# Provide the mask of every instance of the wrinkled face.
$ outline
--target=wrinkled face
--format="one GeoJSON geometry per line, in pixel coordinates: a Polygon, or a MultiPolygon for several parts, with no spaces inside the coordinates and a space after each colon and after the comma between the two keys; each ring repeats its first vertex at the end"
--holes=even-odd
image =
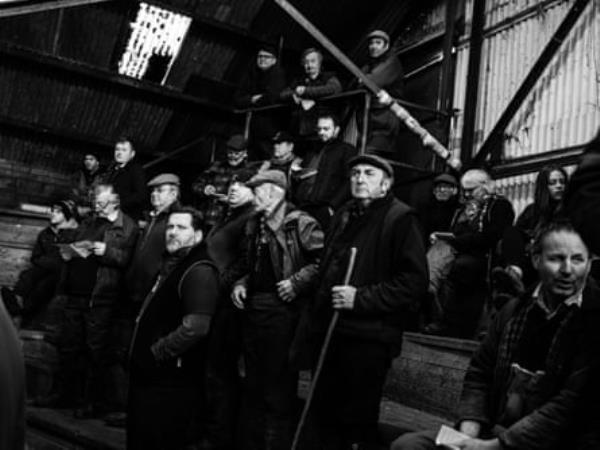
{"type": "Polygon", "coordinates": [[[99,217],[107,218],[114,214],[118,208],[117,202],[115,201],[114,194],[108,191],[102,191],[97,194],[95,198],[94,207],[95,211],[99,217]]]}
{"type": "Polygon", "coordinates": [[[50,224],[53,226],[57,226],[65,222],[66,222],[66,218],[63,212],[62,208],[53,205],[50,211],[50,224]]]}
{"type": "Polygon", "coordinates": [[[231,184],[228,191],[227,201],[230,207],[235,208],[250,203],[253,199],[254,195],[252,189],[248,187],[242,183],[236,182],[231,184]]]}
{"type": "Polygon", "coordinates": [[[83,163],[86,170],[91,172],[97,169],[99,165],[99,161],[98,160],[95,156],[91,154],[86,154],[88,155],[85,155],[83,163]]]}
{"type": "Polygon", "coordinates": [[[125,141],[123,142],[118,142],[115,146],[114,154],[114,158],[117,163],[121,165],[127,164],[128,162],[132,160],[135,155],[135,152],[130,142],[125,141]]]}
{"type": "Polygon", "coordinates": [[[327,142],[334,139],[338,136],[340,130],[338,126],[336,126],[334,120],[328,117],[319,118],[317,124],[317,132],[319,139],[323,142],[327,142]]]}
{"type": "Polygon", "coordinates": [[[533,256],[533,263],[539,275],[544,296],[551,302],[558,304],[580,291],[583,287],[590,270],[591,262],[588,250],[578,234],[571,231],[558,231],[548,234],[543,240],[540,253],[533,256]]]}
{"type": "Polygon", "coordinates": [[[280,161],[284,161],[288,159],[293,152],[294,148],[294,144],[291,142],[283,142],[273,143],[273,159],[280,161]]]}
{"type": "Polygon", "coordinates": [[[376,58],[384,54],[388,50],[389,46],[388,42],[382,38],[376,37],[369,40],[368,46],[369,54],[372,58],[376,58]]]}
{"type": "Polygon", "coordinates": [[[434,186],[433,191],[434,196],[437,200],[441,202],[448,201],[457,194],[457,188],[453,185],[448,183],[440,182],[434,186]]]}
{"type": "Polygon", "coordinates": [[[277,60],[275,55],[263,50],[260,50],[257,55],[257,64],[258,68],[262,70],[266,70],[270,68],[276,64],[277,60]]]}
{"type": "Polygon", "coordinates": [[[239,165],[246,159],[247,155],[247,151],[245,150],[238,150],[229,148],[228,150],[227,148],[227,160],[229,165],[233,167],[235,167],[239,165]]]}
{"type": "Polygon", "coordinates": [[[386,176],[385,172],[377,167],[372,166],[368,164],[356,164],[351,170],[350,177],[351,191],[353,198],[361,200],[373,200],[385,196],[391,187],[391,180],[386,176]]]}
{"type": "Polygon", "coordinates": [[[472,200],[482,200],[488,192],[486,186],[487,180],[482,177],[476,176],[472,176],[467,172],[461,180],[461,186],[462,200],[464,204],[472,200]]]}
{"type": "Polygon", "coordinates": [[[306,74],[309,78],[314,79],[318,76],[321,70],[322,58],[320,54],[316,52],[312,52],[305,55],[303,62],[303,66],[306,74]]]}
{"type": "Polygon", "coordinates": [[[192,216],[187,213],[174,213],[169,216],[166,229],[166,249],[171,254],[182,248],[191,247],[200,242],[202,238],[202,232],[199,230],[195,230],[192,224],[192,216]]]}
{"type": "Polygon", "coordinates": [[[264,183],[254,188],[254,203],[257,212],[267,213],[273,210],[278,203],[285,197],[285,191],[272,183],[264,183]]]}
{"type": "Polygon", "coordinates": [[[162,184],[164,185],[154,186],[151,191],[150,200],[151,204],[155,211],[161,211],[173,204],[177,199],[178,192],[177,187],[171,184],[162,184]]]}
{"type": "Polygon", "coordinates": [[[565,191],[566,185],[566,180],[561,171],[555,170],[550,173],[548,179],[548,188],[549,194],[552,199],[556,201],[562,200],[565,191]]]}

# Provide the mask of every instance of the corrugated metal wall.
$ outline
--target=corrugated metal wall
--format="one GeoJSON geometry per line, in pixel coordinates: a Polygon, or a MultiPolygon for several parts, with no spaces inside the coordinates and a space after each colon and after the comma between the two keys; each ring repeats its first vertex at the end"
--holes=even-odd
{"type": "MultiPolygon", "coordinates": [[[[593,137],[600,123],[600,0],[592,0],[526,100],[507,128],[503,151],[503,159],[508,160],[583,144],[593,137]]],[[[573,3],[573,0],[536,1],[532,0],[495,0],[487,2],[481,65],[473,155],[477,152],[519,86],[573,3]]],[[[452,123],[450,146],[457,153],[460,147],[468,61],[470,25],[457,49],[454,107],[459,110],[452,123]]],[[[473,0],[466,0],[467,23],[470,24],[473,0]]]]}

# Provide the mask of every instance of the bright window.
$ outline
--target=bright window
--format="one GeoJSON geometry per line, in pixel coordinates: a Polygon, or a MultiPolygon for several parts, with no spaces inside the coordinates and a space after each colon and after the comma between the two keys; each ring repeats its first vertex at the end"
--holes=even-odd
{"type": "Polygon", "coordinates": [[[142,2],[135,21],[131,23],[131,32],[127,46],[118,66],[119,73],[135,78],[149,80],[164,84],[173,63],[179,51],[192,20],[190,17],[179,14],[142,2]]]}

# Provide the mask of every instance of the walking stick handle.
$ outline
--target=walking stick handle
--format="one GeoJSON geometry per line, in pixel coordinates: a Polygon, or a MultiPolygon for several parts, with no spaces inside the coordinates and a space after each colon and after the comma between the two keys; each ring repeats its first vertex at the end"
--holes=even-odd
{"type": "MultiPolygon", "coordinates": [[[[335,310],[333,314],[327,330],[323,344],[320,352],[319,357],[311,382],[308,395],[302,411],[302,413],[295,432],[291,448],[291,450],[296,450],[303,427],[307,417],[315,390],[316,384],[320,375],[331,338],[339,317],[339,311],[335,310]]],[[[344,285],[348,285],[352,275],[356,259],[357,251],[357,247],[352,247],[350,250],[350,254],[344,278],[344,285]]]]}

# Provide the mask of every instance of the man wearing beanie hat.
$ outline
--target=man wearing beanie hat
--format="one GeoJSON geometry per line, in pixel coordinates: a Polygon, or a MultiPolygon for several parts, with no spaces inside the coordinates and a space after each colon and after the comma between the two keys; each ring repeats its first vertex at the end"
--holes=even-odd
{"type": "Polygon", "coordinates": [[[91,205],[93,198],[93,189],[98,184],[103,173],[103,169],[100,165],[97,153],[87,151],[83,160],[83,167],[76,174],[76,178],[72,192],[72,198],[78,205],[78,206],[91,211],[91,205]]]}
{"type": "Polygon", "coordinates": [[[308,282],[317,271],[316,262],[323,244],[323,234],[317,221],[285,201],[287,182],[285,174],[277,170],[267,170],[257,174],[246,184],[254,189],[256,211],[257,215],[251,218],[246,225],[243,247],[247,256],[241,259],[247,263],[245,275],[235,283],[232,294],[234,305],[243,311],[243,349],[246,366],[246,397],[248,406],[247,417],[241,419],[246,425],[246,432],[255,434],[243,437],[244,449],[286,449],[290,447],[294,417],[298,374],[290,367],[289,352],[295,332],[300,310],[306,301],[310,286],[308,282]]]}
{"type": "MultiPolygon", "coordinates": [[[[362,71],[379,87],[385,91],[393,98],[404,98],[404,75],[402,66],[391,44],[389,35],[381,30],[373,30],[367,37],[369,57],[367,63],[362,67],[362,71]]],[[[396,140],[400,127],[400,123],[398,119],[390,110],[388,105],[380,102],[377,97],[373,96],[370,110],[367,143],[368,150],[383,152],[393,152],[396,140]]]]}
{"type": "Polygon", "coordinates": [[[6,286],[2,286],[2,297],[9,312],[13,317],[19,317],[23,325],[27,325],[50,301],[53,297],[63,264],[57,244],[71,243],[75,240],[78,225],[75,202],[69,200],[62,200],[53,204],[50,209],[49,226],[42,230],[39,234],[32,252],[31,259],[32,267],[20,273],[17,282],[12,290],[6,286]]]}
{"type": "Polygon", "coordinates": [[[226,161],[216,161],[197,178],[192,185],[192,190],[199,201],[197,207],[203,214],[207,231],[221,220],[226,210],[226,202],[228,189],[232,182],[237,181],[246,182],[258,169],[261,163],[255,162],[248,162],[248,141],[240,134],[233,134],[226,143],[226,161]]]}
{"type": "Polygon", "coordinates": [[[399,354],[403,331],[410,312],[415,310],[427,291],[427,268],[424,242],[414,213],[408,206],[395,198],[391,190],[393,183],[393,169],[387,161],[374,155],[361,155],[350,160],[350,180],[352,199],[334,214],[320,262],[316,293],[308,310],[313,339],[315,362],[334,310],[340,313],[314,394],[314,414],[323,448],[347,449],[352,448],[371,448],[378,440],[378,418],[383,385],[392,360],[399,354]],[[352,247],[357,249],[354,267],[348,285],[343,283],[352,247]]]}
{"type": "MultiPolygon", "coordinates": [[[[247,74],[243,79],[235,95],[234,100],[235,105],[240,108],[251,108],[264,106],[276,103],[279,99],[279,93],[286,87],[286,80],[285,73],[278,60],[278,52],[274,45],[266,43],[258,47],[256,60],[248,70],[247,74]]],[[[270,158],[270,138],[283,125],[281,111],[263,111],[253,115],[250,125],[249,144],[252,160],[264,160],[270,158]]]]}

